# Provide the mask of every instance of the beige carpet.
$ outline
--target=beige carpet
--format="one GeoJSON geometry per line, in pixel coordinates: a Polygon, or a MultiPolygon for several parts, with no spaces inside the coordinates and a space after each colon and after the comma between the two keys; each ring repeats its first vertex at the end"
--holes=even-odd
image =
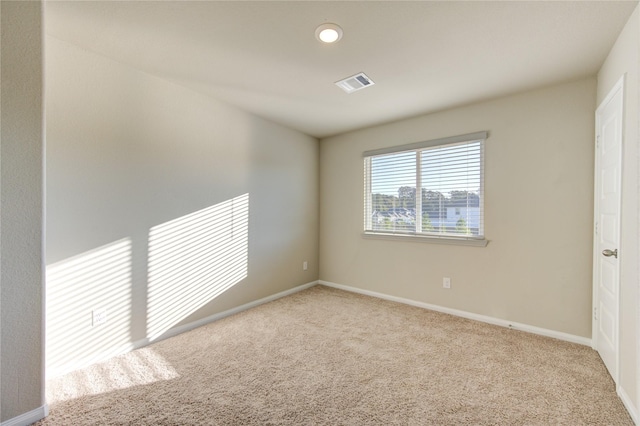
{"type": "Polygon", "coordinates": [[[597,354],[591,348],[318,286],[239,314],[47,383],[51,415],[37,425],[472,425],[633,425],[616,393],[613,384],[597,354]]]}

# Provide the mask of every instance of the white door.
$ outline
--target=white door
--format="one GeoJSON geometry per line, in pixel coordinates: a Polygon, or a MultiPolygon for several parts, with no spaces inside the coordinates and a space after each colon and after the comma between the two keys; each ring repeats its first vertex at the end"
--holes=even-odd
{"type": "Polygon", "coordinates": [[[620,231],[621,181],[623,99],[623,77],[615,86],[596,111],[596,156],[595,160],[594,263],[594,299],[593,338],[595,347],[616,383],[618,382],[618,334],[619,314],[619,283],[620,257],[624,254],[619,251],[620,231]]]}

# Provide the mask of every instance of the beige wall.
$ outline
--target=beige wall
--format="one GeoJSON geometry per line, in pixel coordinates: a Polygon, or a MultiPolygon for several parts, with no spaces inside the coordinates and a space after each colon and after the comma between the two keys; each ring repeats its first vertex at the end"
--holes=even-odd
{"type": "Polygon", "coordinates": [[[128,349],[131,345],[175,327],[318,279],[319,144],[317,140],[48,36],[46,40],[47,198],[47,332],[47,374],[55,374],[104,355],[128,349]],[[92,327],[92,310],[107,309],[107,324],[92,327]],[[176,224],[192,229],[187,239],[184,232],[173,233],[176,224]],[[211,211],[209,219],[193,217],[194,212],[211,211]],[[309,270],[302,271],[303,261],[309,261],[309,270]]]}
{"type": "Polygon", "coordinates": [[[590,337],[593,182],[593,152],[596,79],[587,79],[336,136],[321,141],[321,194],[320,279],[331,282],[585,337],[590,337]],[[485,233],[490,242],[485,248],[363,238],[363,151],[484,130],[490,134],[485,147],[485,198],[486,212],[485,233]],[[451,290],[442,289],[443,276],[451,277],[451,290]]]}
{"type": "Polygon", "coordinates": [[[638,365],[640,361],[638,350],[640,321],[639,296],[638,288],[640,284],[639,268],[640,264],[639,196],[638,192],[640,188],[638,133],[640,124],[638,107],[639,98],[640,22],[640,8],[637,7],[627,23],[598,74],[598,105],[603,100],[617,81],[625,74],[624,109],[625,107],[623,146],[622,207],[621,215],[620,280],[620,378],[619,385],[628,396],[637,413],[640,406],[640,395],[638,391],[638,365]]]}
{"type": "Polygon", "coordinates": [[[31,411],[44,415],[43,368],[43,319],[42,196],[43,119],[42,114],[42,6],[40,2],[11,2],[1,1],[0,5],[1,25],[1,84],[0,183],[0,216],[1,220],[0,255],[0,423],[31,411]]]}

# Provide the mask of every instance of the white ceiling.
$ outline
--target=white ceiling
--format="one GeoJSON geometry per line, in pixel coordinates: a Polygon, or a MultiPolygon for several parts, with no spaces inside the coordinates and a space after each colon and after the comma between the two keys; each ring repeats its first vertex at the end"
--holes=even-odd
{"type": "Polygon", "coordinates": [[[133,67],[204,93],[271,120],[320,138],[360,128],[453,107],[528,89],[595,75],[638,1],[500,1],[496,2],[410,1],[303,1],[115,2],[111,1],[77,2],[50,1],[46,3],[45,24],[47,34],[104,55],[133,67]],[[333,82],[363,71],[376,83],[372,87],[347,95],[333,82]],[[323,45],[314,38],[315,27],[326,22],[338,23],[345,31],[342,40],[333,45],[323,45]]]}

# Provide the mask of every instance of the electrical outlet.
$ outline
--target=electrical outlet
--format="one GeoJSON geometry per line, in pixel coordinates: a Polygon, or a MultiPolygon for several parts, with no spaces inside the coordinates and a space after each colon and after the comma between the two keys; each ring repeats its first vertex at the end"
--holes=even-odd
{"type": "Polygon", "coordinates": [[[452,288],[451,287],[451,279],[448,277],[443,277],[443,288],[448,289],[452,288]]]}
{"type": "Polygon", "coordinates": [[[304,271],[308,270],[308,263],[309,262],[305,261],[303,263],[303,269],[304,271]]]}
{"type": "Polygon", "coordinates": [[[100,309],[94,309],[92,312],[92,325],[93,327],[101,325],[106,323],[107,321],[107,313],[106,309],[102,308],[100,309]]]}

